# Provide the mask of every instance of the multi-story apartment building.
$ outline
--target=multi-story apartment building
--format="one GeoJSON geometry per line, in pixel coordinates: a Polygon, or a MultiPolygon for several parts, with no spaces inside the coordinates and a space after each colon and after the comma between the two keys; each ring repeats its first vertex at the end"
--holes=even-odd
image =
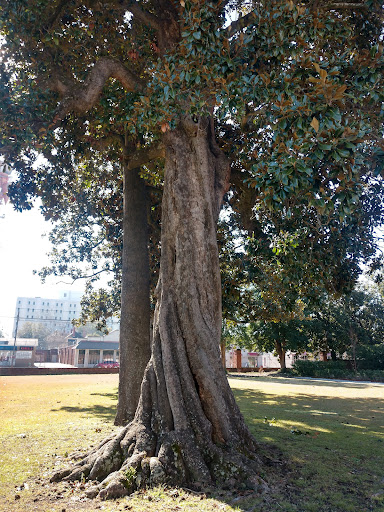
{"type": "Polygon", "coordinates": [[[17,297],[13,334],[15,337],[16,324],[18,332],[26,322],[39,323],[43,325],[53,332],[58,332],[68,334],[72,328],[72,320],[78,318],[81,312],[81,307],[80,302],[81,296],[81,292],[65,291],[61,291],[58,298],[26,297],[17,297]]]}

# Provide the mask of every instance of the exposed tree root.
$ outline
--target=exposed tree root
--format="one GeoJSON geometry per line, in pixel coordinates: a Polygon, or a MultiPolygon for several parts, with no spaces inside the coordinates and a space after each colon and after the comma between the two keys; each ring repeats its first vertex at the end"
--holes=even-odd
{"type": "Polygon", "coordinates": [[[62,480],[78,480],[85,479],[95,481],[95,486],[88,489],[87,496],[91,498],[97,495],[103,499],[116,498],[130,494],[138,489],[162,484],[173,485],[189,485],[195,490],[214,485],[224,488],[253,489],[261,492],[265,490],[266,484],[257,474],[260,467],[257,457],[249,458],[234,451],[223,449],[207,441],[203,447],[199,447],[192,440],[191,432],[169,432],[158,437],[135,421],[104,441],[70,469],[59,471],[52,476],[51,482],[62,480]]]}

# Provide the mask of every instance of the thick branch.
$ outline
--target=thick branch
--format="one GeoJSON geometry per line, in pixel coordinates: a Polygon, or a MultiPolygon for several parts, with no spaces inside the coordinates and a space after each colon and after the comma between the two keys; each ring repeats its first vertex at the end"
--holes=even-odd
{"type": "Polygon", "coordinates": [[[364,3],[355,3],[341,2],[339,3],[334,3],[326,4],[324,7],[328,9],[334,10],[355,9],[366,9],[367,5],[364,3]]]}
{"type": "Polygon", "coordinates": [[[160,30],[160,21],[156,16],[149,12],[142,9],[136,1],[128,3],[127,8],[136,18],[146,25],[151,27],[156,30],[160,30]]]}
{"type": "Polygon", "coordinates": [[[64,97],[55,118],[55,123],[63,119],[71,112],[84,113],[91,109],[96,103],[106,82],[110,78],[114,78],[119,81],[124,88],[128,91],[142,90],[145,84],[143,80],[127,69],[118,60],[102,57],[94,65],[84,83],[69,86],[63,81],[56,78],[52,84],[52,88],[64,97]]]}
{"type": "Polygon", "coordinates": [[[43,28],[43,32],[46,32],[50,30],[61,17],[64,10],[68,11],[68,4],[70,4],[70,0],[61,0],[58,4],[53,13],[46,23],[45,24],[43,28]]]}
{"type": "Polygon", "coordinates": [[[140,167],[151,161],[161,158],[165,158],[165,146],[161,143],[156,143],[154,144],[136,151],[132,156],[128,155],[127,169],[130,170],[140,167]]]}
{"type": "Polygon", "coordinates": [[[241,17],[234,21],[225,29],[227,37],[230,38],[236,34],[236,33],[245,28],[252,25],[256,20],[258,15],[254,12],[256,11],[251,11],[251,12],[241,17]]]}
{"type": "Polygon", "coordinates": [[[112,145],[117,144],[121,147],[124,147],[125,141],[123,137],[117,134],[113,134],[115,135],[110,135],[105,137],[101,137],[96,139],[93,139],[91,143],[93,148],[97,150],[102,151],[109,150],[112,145]]]}

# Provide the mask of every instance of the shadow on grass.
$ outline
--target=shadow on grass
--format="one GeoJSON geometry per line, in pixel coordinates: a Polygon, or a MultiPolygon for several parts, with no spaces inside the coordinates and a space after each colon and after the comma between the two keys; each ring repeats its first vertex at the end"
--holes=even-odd
{"type": "Polygon", "coordinates": [[[104,397],[117,401],[118,399],[118,391],[116,390],[115,392],[111,393],[92,393],[89,395],[94,396],[99,396],[104,397]]]}
{"type": "Polygon", "coordinates": [[[301,423],[310,429],[318,428],[332,432],[336,429],[359,430],[364,429],[364,434],[376,436],[384,435],[384,401],[376,398],[348,398],[306,395],[302,394],[292,396],[269,394],[259,391],[244,389],[232,389],[239,405],[249,425],[261,420],[268,422],[268,418],[273,417],[283,422],[301,423]]]}
{"type": "Polygon", "coordinates": [[[76,406],[65,406],[55,409],[51,409],[52,412],[59,412],[63,411],[71,413],[83,414],[90,415],[103,419],[107,421],[113,421],[116,414],[116,407],[114,404],[110,406],[96,405],[86,407],[76,406]]]}
{"type": "MultiPolygon", "coordinates": [[[[261,452],[268,454],[271,446],[275,446],[281,449],[284,458],[288,463],[288,472],[283,476],[284,484],[270,497],[266,497],[263,506],[259,508],[261,498],[253,496],[240,498],[237,506],[242,510],[262,510],[266,512],[278,510],[304,512],[356,512],[377,510],[374,496],[381,495],[384,478],[384,470],[381,459],[384,448],[384,401],[376,398],[346,398],[323,396],[314,396],[309,394],[289,395],[281,395],[246,389],[233,389],[236,399],[254,436],[261,444],[261,452]]],[[[271,472],[266,468],[267,481],[271,484],[271,472]]],[[[273,470],[272,479],[276,479],[273,470]]]]}
{"type": "Polygon", "coordinates": [[[372,382],[367,382],[335,380],[322,379],[318,378],[296,377],[290,377],[283,375],[266,375],[228,374],[229,379],[246,379],[267,382],[286,383],[292,385],[296,385],[300,386],[307,385],[323,387],[341,387],[363,389],[374,386],[384,386],[384,383],[372,382]]]}

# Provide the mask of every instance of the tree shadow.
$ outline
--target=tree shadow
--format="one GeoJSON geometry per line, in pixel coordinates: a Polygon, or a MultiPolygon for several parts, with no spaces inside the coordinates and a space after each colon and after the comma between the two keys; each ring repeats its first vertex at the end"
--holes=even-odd
{"type": "Polygon", "coordinates": [[[111,393],[92,393],[89,395],[94,396],[99,396],[104,397],[117,401],[118,399],[118,391],[116,390],[115,392],[111,393]]]}
{"type": "Polygon", "coordinates": [[[256,381],[269,382],[286,383],[292,385],[296,385],[300,386],[307,385],[323,387],[345,387],[350,388],[363,389],[375,386],[384,386],[384,383],[374,382],[368,382],[336,380],[304,377],[292,377],[272,375],[255,375],[239,374],[233,375],[229,374],[228,379],[243,379],[256,381]]]}
{"type": "MultiPolygon", "coordinates": [[[[282,395],[251,389],[233,389],[237,401],[251,431],[260,444],[260,452],[264,459],[266,479],[273,492],[263,496],[252,493],[237,496],[233,498],[223,497],[223,501],[240,511],[260,511],[276,512],[280,510],[300,512],[356,512],[375,510],[374,496],[381,495],[384,472],[381,459],[384,448],[384,400],[372,397],[340,397],[294,393],[282,395]],[[279,458],[286,463],[283,473],[277,469],[279,458]],[[282,456],[276,457],[276,447],[281,450],[282,456]],[[267,456],[271,456],[270,464],[267,463],[267,456]]],[[[310,381],[311,385],[328,387],[329,383],[310,381]]],[[[362,388],[364,384],[346,386],[362,388]]],[[[288,378],[288,383],[293,384],[288,378]]]]}
{"type": "Polygon", "coordinates": [[[362,427],[368,429],[367,434],[376,435],[376,429],[379,429],[380,435],[384,435],[384,399],[371,398],[345,397],[333,397],[307,394],[289,395],[278,395],[247,389],[232,389],[239,405],[248,422],[252,424],[258,418],[264,418],[263,411],[273,413],[275,418],[294,423],[299,416],[301,423],[308,428],[313,429],[317,427],[331,433],[342,424],[358,429],[362,427]]]}
{"type": "Polygon", "coordinates": [[[59,408],[55,409],[51,409],[52,412],[59,412],[63,411],[67,412],[72,413],[91,415],[104,420],[113,422],[114,418],[116,414],[116,407],[114,404],[110,406],[94,405],[85,407],[77,406],[63,406],[59,408]]]}

